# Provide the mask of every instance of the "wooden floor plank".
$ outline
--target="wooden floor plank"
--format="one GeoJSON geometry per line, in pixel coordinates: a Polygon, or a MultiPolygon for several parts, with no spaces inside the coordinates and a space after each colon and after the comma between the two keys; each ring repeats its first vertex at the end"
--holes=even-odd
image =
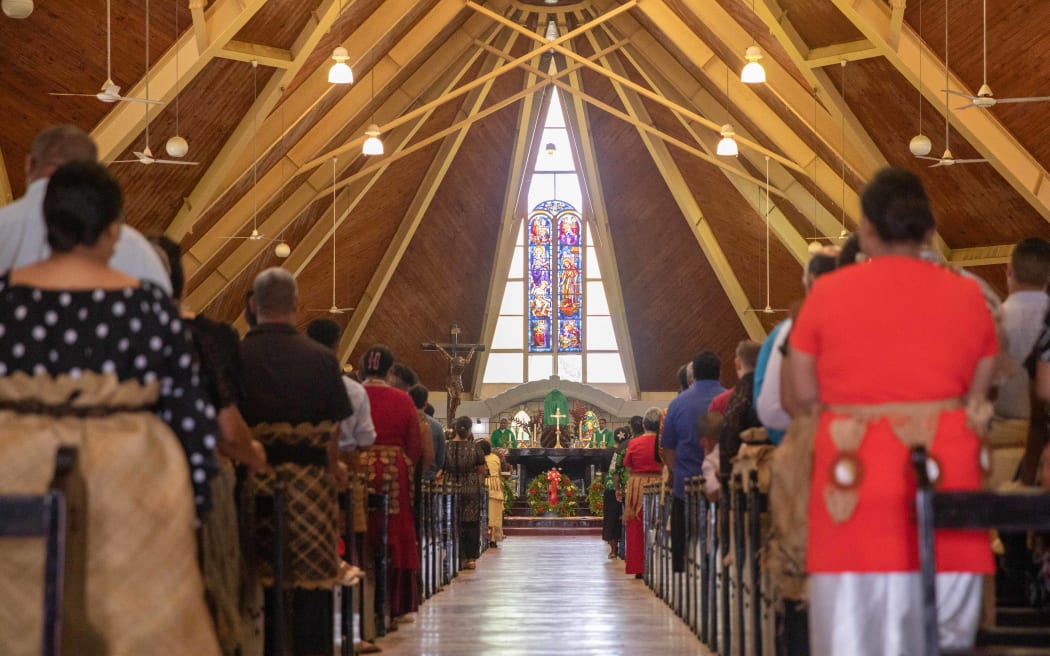
{"type": "Polygon", "coordinates": [[[415,623],[401,625],[400,629],[379,641],[383,654],[453,656],[497,655],[504,656],[655,654],[711,654],[686,627],[641,581],[623,574],[623,561],[608,561],[606,544],[596,537],[539,537],[513,536],[504,541],[499,550],[490,550],[478,561],[477,570],[463,572],[451,585],[421,606],[415,623]]]}

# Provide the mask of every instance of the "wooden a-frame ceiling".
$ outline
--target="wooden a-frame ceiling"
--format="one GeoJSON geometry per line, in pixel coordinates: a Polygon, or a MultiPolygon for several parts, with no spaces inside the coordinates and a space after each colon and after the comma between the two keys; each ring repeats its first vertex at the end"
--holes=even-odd
{"type": "MultiPolygon", "coordinates": [[[[907,152],[921,115],[935,155],[944,150],[945,8],[942,0],[363,0],[151,0],[149,96],[165,103],[151,113],[150,144],[157,154],[178,126],[198,167],[113,165],[127,192],[126,220],[145,232],[163,232],[183,243],[189,305],[216,318],[236,321],[255,273],[282,264],[300,279],[303,324],[333,303],[333,220],[335,305],[356,308],[336,318],[344,328],[339,355],[350,360],[373,342],[388,342],[434,390],[445,386],[443,361],[417,351],[457,321],[467,339],[491,339],[515,229],[525,213],[523,172],[539,141],[539,119],[554,87],[565,100],[589,198],[585,206],[614,270],[609,292],[625,311],[615,328],[627,354],[631,393],[672,389],[675,369],[701,347],[729,356],[740,339],[761,337],[782,315],[753,312],[767,305],[763,179],[769,170],[770,288],[772,306],[782,307],[801,296],[800,274],[809,241],[834,239],[857,224],[859,188],[878,167],[899,164],[921,172],[939,220],[937,246],[947,258],[986,276],[1000,290],[1010,245],[1025,236],[1050,237],[1050,104],[1016,104],[952,112],[950,139],[955,157],[987,157],[989,164],[930,169],[907,152]],[[757,86],[739,82],[745,49],[754,42],[762,48],[768,82],[757,86]],[[331,51],[346,46],[357,82],[348,86],[327,84],[331,51]],[[732,123],[741,143],[738,159],[716,157],[718,128],[732,123]],[[374,121],[382,129],[385,156],[361,156],[365,128],[374,121]],[[286,261],[273,255],[275,237],[293,248],[286,261]],[[224,239],[248,235],[255,226],[264,240],[224,239]],[[551,20],[560,36],[545,38],[551,20]]],[[[50,124],[69,121],[93,132],[104,160],[126,159],[145,144],[143,105],[47,96],[50,91],[92,92],[105,78],[105,2],[39,2],[27,20],[0,19],[0,117],[0,204],[24,189],[23,161],[34,133],[50,124]]],[[[993,2],[989,16],[988,80],[999,98],[1050,93],[1048,55],[1028,48],[1050,19],[1050,3],[1039,0],[993,2]]],[[[141,0],[113,0],[113,78],[130,97],[145,95],[145,15],[141,0]]],[[[949,87],[973,93],[982,81],[981,3],[954,0],[949,7],[949,87]]]]}

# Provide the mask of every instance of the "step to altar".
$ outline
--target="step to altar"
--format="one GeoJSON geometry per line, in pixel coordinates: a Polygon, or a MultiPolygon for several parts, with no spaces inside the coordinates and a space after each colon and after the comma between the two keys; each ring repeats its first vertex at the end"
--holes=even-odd
{"type": "Polygon", "coordinates": [[[544,517],[506,516],[503,525],[504,533],[509,536],[519,535],[538,536],[601,536],[603,518],[591,516],[563,517],[544,517]]]}

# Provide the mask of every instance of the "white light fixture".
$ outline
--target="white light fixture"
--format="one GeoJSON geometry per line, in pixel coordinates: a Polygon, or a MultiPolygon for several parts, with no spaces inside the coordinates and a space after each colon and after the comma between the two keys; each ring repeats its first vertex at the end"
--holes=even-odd
{"type": "Polygon", "coordinates": [[[929,137],[923,134],[919,134],[912,138],[909,144],[910,152],[915,156],[920,157],[929,155],[932,149],[932,143],[929,137]]]}
{"type": "Polygon", "coordinates": [[[33,12],[34,4],[32,0],[2,0],[0,7],[6,16],[13,19],[25,19],[33,12]]]}
{"type": "Polygon", "coordinates": [[[384,155],[384,147],[382,142],[379,138],[381,133],[377,124],[373,123],[368,126],[365,133],[368,137],[362,145],[362,154],[367,156],[384,155]]]}
{"type": "Polygon", "coordinates": [[[726,124],[721,127],[722,139],[717,143],[716,154],[720,156],[734,157],[738,155],[738,146],[735,140],[735,133],[731,125],[726,124]]]}
{"type": "Polygon", "coordinates": [[[818,241],[811,241],[808,245],[807,249],[809,254],[814,255],[821,253],[823,249],[823,244],[818,241]]]}
{"type": "Polygon", "coordinates": [[[290,246],[286,242],[280,241],[275,247],[274,252],[277,257],[283,259],[289,257],[291,250],[290,246]]]}
{"type": "Polygon", "coordinates": [[[168,139],[165,145],[165,150],[169,156],[179,158],[184,157],[188,152],[188,142],[183,137],[176,135],[168,139]]]}
{"type": "Polygon", "coordinates": [[[750,84],[760,84],[766,82],[766,76],[764,68],[758,61],[762,59],[763,55],[760,47],[756,45],[750,45],[746,51],[745,58],[748,62],[741,71],[741,81],[750,84]]]}
{"type": "Polygon", "coordinates": [[[353,73],[349,65],[345,63],[350,57],[346,48],[339,46],[334,49],[331,58],[336,62],[329,68],[328,78],[328,82],[332,84],[352,84],[354,81],[353,73]]]}

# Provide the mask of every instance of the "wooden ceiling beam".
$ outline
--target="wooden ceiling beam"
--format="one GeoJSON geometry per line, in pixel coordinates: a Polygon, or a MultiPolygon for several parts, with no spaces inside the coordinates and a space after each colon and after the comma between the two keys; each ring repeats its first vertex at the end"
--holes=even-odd
{"type": "MultiPolygon", "coordinates": [[[[566,42],[592,28],[625,12],[637,4],[637,0],[629,0],[624,4],[620,5],[615,9],[600,16],[590,23],[583,25],[551,42],[546,42],[527,53],[480,76],[456,89],[431,102],[438,105],[448,102],[485,84],[490,80],[516,69],[536,56],[545,52],[561,43],[566,42]]],[[[345,145],[326,152],[300,166],[302,171],[319,166],[333,156],[338,156],[360,145],[359,143],[345,145]]],[[[413,119],[421,112],[433,109],[425,105],[380,126],[385,131],[394,128],[413,119]]],[[[529,36],[534,36],[530,31],[514,22],[486,9],[486,11],[500,17],[500,22],[512,25],[515,29],[522,30],[529,36]]]]}
{"type": "MultiPolygon", "coordinates": [[[[674,111],[682,114],[716,132],[722,127],[688,108],[678,105],[643,87],[585,58],[555,41],[543,44],[549,49],[554,50],[596,72],[631,89],[637,93],[674,111]]],[[[466,0],[466,5],[473,10],[532,38],[543,41],[544,39],[521,26],[471,0],[466,0]]],[[[795,168],[804,173],[799,164],[774,151],[767,149],[760,144],[744,140],[739,140],[743,144],[760,151],[787,166],[795,168]]],[[[647,11],[654,2],[648,2],[638,5],[642,11],[647,11]]],[[[612,10],[601,14],[603,16],[610,14],[612,10]]],[[[628,5],[619,5],[620,9],[628,5]]]]}
{"type": "MultiPolygon", "coordinates": [[[[953,114],[953,124],[959,132],[1033,208],[1050,222],[1050,174],[989,111],[973,110],[953,114]]],[[[929,70],[944,69],[944,63],[922,41],[910,27],[903,26],[898,40],[894,44],[891,10],[880,0],[831,0],[842,13],[883,55],[933,106],[943,113],[943,79],[930,75],[920,81],[918,74],[920,59],[929,70]]],[[[973,92],[953,73],[948,88],[967,93],[973,92]]]]}
{"type": "MultiPolygon", "coordinates": [[[[532,94],[523,98],[519,111],[517,126],[502,206],[492,277],[488,288],[481,332],[483,343],[492,345],[511,263],[517,242],[517,236],[527,209],[527,171],[531,169],[534,156],[531,150],[542,134],[545,104],[544,97],[539,94],[532,94]]],[[[481,388],[489,354],[492,348],[476,354],[476,364],[470,389],[478,399],[481,388]]],[[[540,76],[535,73],[530,73],[526,76],[525,87],[534,85],[540,76]]],[[[538,54],[533,61],[538,64],[541,58],[538,54]]]]}
{"type": "MultiPolygon", "coordinates": [[[[614,242],[610,228],[604,190],[591,130],[582,99],[583,85],[580,75],[574,71],[569,77],[569,85],[580,93],[568,95],[569,104],[565,109],[567,129],[578,151],[580,162],[580,174],[583,179],[584,205],[583,210],[593,228],[595,251],[602,276],[602,283],[608,302],[615,336],[630,398],[639,398],[640,387],[622,287],[614,242]]],[[[586,36],[595,52],[602,52],[591,30],[586,36]]],[[[612,60],[606,55],[601,55],[601,61],[607,66],[612,60]]]]}
{"type": "MultiPolygon", "coordinates": [[[[771,208],[769,216],[771,230],[792,256],[804,267],[809,259],[808,244],[778,207],[779,200],[775,203],[770,198],[771,208]]],[[[726,178],[749,204],[759,218],[765,214],[763,184],[751,184],[723,169],[722,171],[726,178]]],[[[642,54],[629,52],[624,54],[652,89],[680,103],[688,102],[675,89],[660,81],[650,65],[642,64],[637,57],[642,54]]],[[[625,107],[645,123],[652,121],[637,96],[617,85],[614,85],[625,107]]],[[[710,140],[705,142],[695,125],[680,115],[676,115],[682,126],[702,149],[709,155],[714,155],[713,139],[705,132],[710,140]]],[[[626,74],[618,62],[609,57],[606,64],[621,74],[626,74]]],[[[597,37],[592,35],[592,47],[598,47],[597,37]]]]}
{"type": "MultiPolygon", "coordinates": [[[[720,89],[729,81],[731,97],[737,100],[729,111],[745,116],[751,124],[761,126],[767,139],[773,146],[782,150],[792,161],[798,162],[803,166],[790,168],[810,180],[828,199],[840,204],[845,201],[847,218],[853,226],[859,219],[859,197],[852,187],[843,183],[840,161],[827,162],[814,151],[777,112],[758,96],[750,85],[740,82],[739,75],[717,56],[715,52],[672,12],[661,5],[647,2],[641,10],[656,28],[660,39],[649,30],[637,29],[628,36],[639,52],[660,52],[666,43],[672,45],[675,52],[689,53],[693,66],[688,70],[694,81],[680,79],[682,90],[693,103],[702,104],[710,111],[723,103],[706,101],[711,96],[695,77],[702,74],[713,88],[720,89]],[[814,162],[818,173],[813,173],[814,162]]],[[[814,105],[812,95],[807,95],[810,108],[814,105]]],[[[841,143],[841,125],[836,129],[841,143]]],[[[841,208],[830,208],[836,214],[840,214],[841,208]]],[[[822,123],[825,127],[830,128],[830,124],[822,123]]],[[[724,114],[726,110],[722,109],[718,113],[724,114]]],[[[848,223],[844,230],[851,229],[848,223]]],[[[775,82],[764,86],[775,86],[775,82]]]]}
{"type": "MultiPolygon", "coordinates": [[[[180,36],[149,70],[150,98],[168,104],[174,97],[176,89],[183,89],[269,0],[216,0],[205,13],[200,0],[190,0],[190,7],[194,17],[194,29],[180,36]],[[176,57],[178,61],[179,73],[176,77],[176,57]],[[202,42],[201,33],[206,33],[206,39],[202,42]]],[[[117,103],[93,130],[91,134],[98,146],[99,161],[109,161],[119,156],[140,132],[146,117],[146,105],[139,103],[117,103]]],[[[129,97],[145,97],[145,79],[123,93],[129,97]]],[[[152,111],[149,119],[154,122],[163,112],[152,111]]]]}
{"type": "Polygon", "coordinates": [[[811,69],[835,65],[843,61],[857,61],[870,58],[881,57],[881,53],[866,38],[854,41],[836,44],[810,49],[805,59],[800,62],[803,67],[811,69]]]}
{"type": "MultiPolygon", "coordinates": [[[[627,110],[626,118],[633,124],[680,210],[690,227],[712,269],[750,338],[762,342],[766,332],[755,314],[747,311],[752,306],[744,290],[708,224],[680,169],[668,150],[666,144],[651,131],[642,128],[652,121],[638,94],[614,81],[613,85],[627,110]]],[[[590,98],[575,75],[576,84],[567,89],[578,100],[590,98]]],[[[607,59],[605,65],[613,65],[607,59]]]]}
{"type": "MultiPolygon", "coordinates": [[[[564,82],[555,80],[553,84],[569,94],[577,95],[585,102],[635,127],[640,130],[680,149],[719,168],[728,174],[739,177],[754,184],[763,185],[764,181],[758,179],[726,162],[722,158],[710,155],[702,150],[671,135],[635,116],[621,111],[581,90],[575,88],[564,82]]],[[[783,192],[778,189],[770,188],[771,194],[782,196],[783,192]]]]}
{"type": "MultiPolygon", "coordinates": [[[[243,176],[250,174],[256,154],[253,142],[265,145],[257,151],[261,156],[286,136],[290,130],[332,91],[325,67],[319,67],[297,90],[296,99],[286,98],[279,115],[269,115],[281,98],[285,89],[302,69],[311,53],[339,16],[341,0],[325,0],[295,40],[292,50],[294,57],[292,65],[272,76],[260,93],[258,98],[232,133],[188,197],[166,231],[167,236],[180,242],[211,205],[221,190],[227,190],[243,176]],[[286,124],[284,118],[286,108],[296,119],[290,124],[286,124]],[[257,124],[253,117],[261,119],[257,124]]],[[[403,11],[395,11],[391,3],[385,3],[346,40],[356,44],[366,34],[377,40],[394,28],[403,11]]],[[[192,260],[187,260],[188,271],[194,269],[192,260]]]]}
{"type": "Polygon", "coordinates": [[[3,155],[2,150],[0,150],[0,207],[6,205],[11,202],[14,198],[9,176],[3,155]]]}
{"type": "MultiPolygon", "coordinates": [[[[475,121],[468,121],[445,138],[419,186],[408,209],[402,219],[395,234],[358,302],[340,339],[338,350],[341,363],[346,363],[372,317],[377,306],[400,263],[447,172],[475,121]]],[[[496,79],[493,78],[470,94],[463,103],[460,111],[470,116],[478,115],[490,93],[496,79]]],[[[517,39],[517,35],[510,34],[504,49],[510,51],[517,39]]],[[[490,57],[485,68],[494,70],[500,58],[490,57]]]]}
{"type": "MultiPolygon", "coordinates": [[[[379,111],[397,114],[418,102],[425,102],[458,84],[472,62],[481,55],[469,46],[475,35],[464,26],[447,39],[442,48],[426,59],[379,111]],[[423,96],[412,95],[423,88],[423,96]]],[[[297,219],[317,198],[317,191],[331,182],[329,171],[315,171],[304,179],[297,175],[298,160],[286,158],[259,179],[259,192],[268,201],[280,193],[285,199],[278,208],[267,216],[261,226],[262,234],[277,235],[297,219]],[[292,190],[284,190],[291,181],[298,181],[292,190]]],[[[193,308],[204,309],[268,246],[265,242],[244,240],[242,244],[214,270],[201,280],[191,280],[191,291],[186,300],[193,308]]],[[[314,126],[297,146],[308,140],[323,143],[332,139],[368,105],[368,97],[359,89],[356,107],[337,104],[325,119],[314,126]]],[[[249,194],[245,194],[224,218],[237,213],[231,220],[231,227],[223,228],[221,219],[208,233],[214,235],[233,234],[252,217],[253,202],[249,194]],[[222,232],[228,228],[235,232],[222,232]]],[[[433,110],[417,118],[417,123],[404,129],[402,142],[392,149],[389,141],[397,141],[399,130],[388,135],[388,152],[396,153],[407,145],[430,116],[433,110]]],[[[383,59],[375,64],[376,76],[385,84],[395,75],[401,65],[383,59]]],[[[222,251],[222,242],[217,238],[209,240],[206,235],[195,246],[207,247],[211,258],[222,251]]],[[[372,184],[380,178],[386,167],[373,170],[372,184]]],[[[339,159],[348,166],[359,156],[360,151],[353,157],[339,159]]],[[[290,266],[297,260],[296,247],[293,247],[290,266]]],[[[442,24],[430,23],[434,30],[439,31],[442,24]]],[[[458,0],[449,0],[447,4],[450,9],[458,0]]],[[[353,89],[344,99],[353,97],[353,89]]]]}
{"type": "Polygon", "coordinates": [[[1003,244],[1003,245],[963,248],[957,248],[952,250],[948,259],[949,263],[962,267],[971,267],[1009,263],[1015,244],[1003,244]]]}
{"type": "Polygon", "coordinates": [[[292,67],[294,60],[291,50],[235,40],[231,40],[216,53],[218,57],[237,61],[248,62],[256,61],[260,65],[274,68],[287,69],[292,67]]]}
{"type": "MultiPolygon", "coordinates": [[[[285,187],[302,179],[298,169],[299,163],[307,160],[324,149],[350,126],[358,122],[363,130],[368,118],[364,112],[372,105],[373,99],[368,85],[357,84],[345,91],[339,101],[332,105],[325,105],[327,111],[310,129],[298,135],[297,141],[288,149],[283,159],[293,166],[276,166],[259,175],[251,193],[259,194],[260,206],[290,193],[285,187]]],[[[373,63],[377,94],[397,77],[407,61],[411,63],[443,29],[462,8],[458,0],[440,0],[424,19],[415,22],[414,26],[394,48],[399,48],[395,58],[389,55],[373,63]]],[[[418,102],[417,90],[428,88],[447,73],[446,68],[456,60],[449,53],[458,54],[467,48],[476,34],[457,30],[440,50],[447,55],[412,66],[413,74],[398,87],[378,111],[388,115],[399,115],[418,102]]],[[[184,256],[184,263],[190,276],[222,250],[222,242],[209,236],[239,235],[251,223],[255,210],[255,203],[250,193],[244,193],[209,229],[208,233],[194,244],[184,256]]],[[[392,6],[400,3],[383,3],[392,6]]],[[[316,188],[325,186],[323,181],[316,188]]]]}

